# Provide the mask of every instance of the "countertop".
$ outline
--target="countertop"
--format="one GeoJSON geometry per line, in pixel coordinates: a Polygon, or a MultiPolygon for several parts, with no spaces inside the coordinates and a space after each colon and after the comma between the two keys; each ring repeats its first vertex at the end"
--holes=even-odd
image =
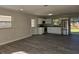
{"type": "Polygon", "coordinates": [[[60,27],[62,26],[58,26],[50,24],[46,24],[42,25],[43,24],[38,24],[38,27],[60,27]]]}

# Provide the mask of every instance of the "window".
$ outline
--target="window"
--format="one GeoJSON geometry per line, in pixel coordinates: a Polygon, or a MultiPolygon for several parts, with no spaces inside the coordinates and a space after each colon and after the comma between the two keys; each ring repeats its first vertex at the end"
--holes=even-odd
{"type": "Polygon", "coordinates": [[[35,19],[31,19],[31,27],[35,27],[35,19]]]}
{"type": "Polygon", "coordinates": [[[53,25],[57,26],[61,26],[62,22],[62,20],[67,20],[69,18],[67,17],[61,17],[53,19],[53,25]]]}
{"type": "Polygon", "coordinates": [[[53,25],[59,26],[61,24],[61,20],[59,19],[53,19],[53,25]]]}
{"type": "Polygon", "coordinates": [[[11,16],[8,16],[0,15],[0,28],[7,28],[11,27],[11,16]]]}

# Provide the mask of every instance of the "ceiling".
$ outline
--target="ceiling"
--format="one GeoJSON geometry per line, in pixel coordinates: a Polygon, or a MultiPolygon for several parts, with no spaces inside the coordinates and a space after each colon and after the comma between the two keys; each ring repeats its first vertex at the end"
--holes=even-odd
{"type": "Polygon", "coordinates": [[[77,5],[1,5],[0,7],[13,10],[17,11],[21,11],[21,12],[30,14],[34,15],[43,16],[48,16],[49,13],[52,13],[53,15],[66,14],[70,14],[79,13],[79,6],[77,5]]]}

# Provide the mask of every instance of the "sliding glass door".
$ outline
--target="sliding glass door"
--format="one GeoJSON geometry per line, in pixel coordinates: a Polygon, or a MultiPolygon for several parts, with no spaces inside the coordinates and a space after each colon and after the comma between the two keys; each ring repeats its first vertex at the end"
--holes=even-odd
{"type": "Polygon", "coordinates": [[[71,31],[70,29],[72,35],[73,34],[79,34],[79,17],[75,18],[71,18],[71,27],[70,25],[71,29],[71,31]]]}

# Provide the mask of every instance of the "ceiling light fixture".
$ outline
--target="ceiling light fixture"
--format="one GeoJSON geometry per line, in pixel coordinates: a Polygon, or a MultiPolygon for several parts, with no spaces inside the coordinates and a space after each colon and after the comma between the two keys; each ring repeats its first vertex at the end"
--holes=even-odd
{"type": "Polygon", "coordinates": [[[54,14],[50,13],[48,15],[50,16],[54,14]]]}
{"type": "Polygon", "coordinates": [[[20,11],[23,11],[23,9],[20,9],[20,11]]]}

